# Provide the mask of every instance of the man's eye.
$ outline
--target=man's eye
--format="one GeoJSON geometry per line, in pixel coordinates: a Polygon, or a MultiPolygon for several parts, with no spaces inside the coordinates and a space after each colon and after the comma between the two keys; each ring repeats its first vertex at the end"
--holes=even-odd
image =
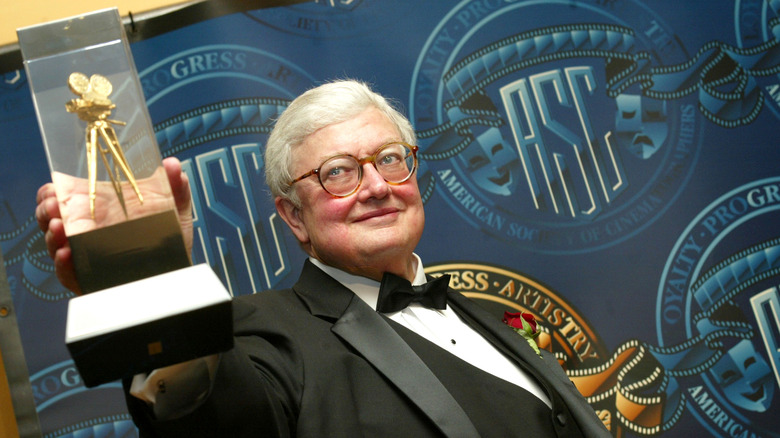
{"type": "Polygon", "coordinates": [[[326,179],[343,179],[351,177],[355,170],[354,168],[347,166],[337,166],[328,169],[326,173],[326,179]]]}
{"type": "Polygon", "coordinates": [[[400,161],[400,157],[396,154],[389,154],[384,156],[380,157],[379,164],[382,165],[391,165],[396,163],[400,161]]]}

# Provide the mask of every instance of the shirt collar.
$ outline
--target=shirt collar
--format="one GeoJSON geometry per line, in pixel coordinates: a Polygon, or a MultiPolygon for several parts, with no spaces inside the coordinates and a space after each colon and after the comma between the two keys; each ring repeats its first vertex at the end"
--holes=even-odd
{"type": "MultiPolygon", "coordinates": [[[[310,257],[311,262],[330,276],[349,289],[375,310],[379,294],[380,282],[364,277],[348,273],[344,271],[325,264],[316,259],[310,257]]],[[[416,285],[424,284],[427,281],[422,262],[418,255],[413,253],[416,262],[415,277],[411,284],[416,285]]]]}

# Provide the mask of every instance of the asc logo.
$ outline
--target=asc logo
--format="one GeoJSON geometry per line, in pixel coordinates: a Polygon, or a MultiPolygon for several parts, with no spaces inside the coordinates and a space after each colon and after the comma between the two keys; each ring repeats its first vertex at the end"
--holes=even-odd
{"type": "Polygon", "coordinates": [[[423,163],[420,173],[421,189],[428,198],[436,191],[471,225],[499,239],[536,251],[553,254],[588,252],[626,240],[657,220],[687,184],[699,153],[703,120],[731,128],[751,122],[761,110],[764,94],[752,76],[765,76],[777,71],[779,66],[762,64],[761,59],[772,59],[778,46],[774,41],[749,51],[716,42],[707,43],[698,53],[688,54],[673,31],[652,11],[637,1],[525,1],[473,0],[460,2],[435,26],[416,63],[410,91],[410,115],[417,129],[423,163]],[[718,91],[726,84],[743,84],[727,94],[718,91]],[[724,99],[741,104],[726,105],[724,99]]]}
{"type": "Polygon", "coordinates": [[[770,413],[778,411],[777,390],[780,380],[780,242],[776,235],[765,236],[757,235],[757,230],[773,230],[776,226],[780,204],[780,178],[770,178],[741,186],[715,200],[695,218],[681,235],[668,259],[658,291],[656,315],[659,343],[652,353],[664,371],[668,384],[663,387],[665,402],[663,419],[671,426],[685,406],[713,435],[741,437],[757,436],[776,437],[780,435],[772,423],[777,418],[770,413]]]}

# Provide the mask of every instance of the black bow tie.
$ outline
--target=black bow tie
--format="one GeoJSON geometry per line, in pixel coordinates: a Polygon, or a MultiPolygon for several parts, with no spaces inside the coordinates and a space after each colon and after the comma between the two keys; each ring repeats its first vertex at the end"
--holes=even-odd
{"type": "Polygon", "coordinates": [[[376,311],[383,313],[392,313],[403,309],[413,302],[417,302],[426,307],[442,310],[446,308],[447,295],[446,295],[450,277],[449,275],[444,275],[425,284],[413,287],[409,281],[394,274],[385,273],[381,282],[376,311]]]}

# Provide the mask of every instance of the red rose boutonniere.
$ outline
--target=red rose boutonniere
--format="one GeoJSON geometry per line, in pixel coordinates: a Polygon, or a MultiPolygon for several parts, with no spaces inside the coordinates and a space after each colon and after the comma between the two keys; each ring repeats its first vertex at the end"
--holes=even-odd
{"type": "Polygon", "coordinates": [[[505,323],[526,339],[529,344],[540,357],[542,357],[540,350],[535,340],[535,338],[540,334],[536,320],[531,314],[520,312],[516,313],[506,312],[505,310],[503,321],[505,323]]]}

